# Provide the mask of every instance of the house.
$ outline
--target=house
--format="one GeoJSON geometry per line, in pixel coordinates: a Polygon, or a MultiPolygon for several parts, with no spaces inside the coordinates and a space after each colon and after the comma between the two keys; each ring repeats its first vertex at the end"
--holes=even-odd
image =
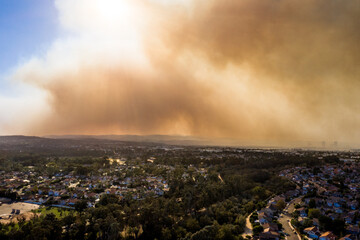
{"type": "Polygon", "coordinates": [[[304,184],[303,187],[302,192],[303,194],[307,194],[310,190],[310,188],[309,184],[304,184]]]}
{"type": "Polygon", "coordinates": [[[64,205],[66,205],[66,201],[63,199],[62,198],[59,202],[59,204],[63,206],[64,205]]]}
{"type": "Polygon", "coordinates": [[[276,223],[265,223],[263,226],[264,230],[269,229],[269,231],[273,231],[275,232],[279,231],[278,226],[276,223]]]}
{"type": "Polygon", "coordinates": [[[273,211],[273,212],[277,212],[278,210],[278,209],[275,203],[271,203],[269,207],[267,208],[269,209],[273,211]]]}
{"type": "Polygon", "coordinates": [[[300,215],[297,219],[297,220],[302,226],[304,224],[307,219],[306,217],[300,217],[300,215]]]}
{"type": "Polygon", "coordinates": [[[332,213],[327,215],[329,216],[327,217],[329,217],[333,220],[337,219],[339,216],[338,214],[332,213]]]}
{"type": "Polygon", "coordinates": [[[335,212],[340,214],[344,212],[343,211],[341,208],[335,208],[335,212]]]}
{"type": "Polygon", "coordinates": [[[280,201],[284,201],[285,202],[286,201],[285,197],[281,196],[277,196],[273,198],[273,199],[268,202],[271,204],[275,204],[280,201]]]}
{"type": "Polygon", "coordinates": [[[350,225],[346,228],[346,232],[350,234],[357,235],[359,235],[360,233],[360,231],[359,226],[355,225],[350,225]]]}
{"type": "Polygon", "coordinates": [[[299,195],[299,192],[296,190],[289,190],[289,191],[285,193],[285,195],[287,198],[291,198],[295,197],[299,195]]]}
{"type": "Polygon", "coordinates": [[[89,198],[93,198],[98,199],[99,198],[99,194],[92,192],[90,193],[88,193],[87,196],[89,198]]]}
{"type": "Polygon", "coordinates": [[[269,217],[272,218],[274,213],[275,212],[271,209],[267,207],[268,208],[264,208],[262,209],[258,212],[259,214],[263,212],[269,217]]]}
{"type": "Polygon", "coordinates": [[[114,188],[109,188],[111,189],[107,189],[105,190],[106,194],[115,194],[117,190],[114,188]]]}
{"type": "Polygon", "coordinates": [[[347,205],[353,210],[356,210],[358,207],[358,202],[355,200],[351,202],[347,205]]]}
{"type": "Polygon", "coordinates": [[[341,206],[341,204],[339,200],[337,199],[333,199],[333,206],[337,208],[340,208],[341,206]]]}
{"type": "Polygon", "coordinates": [[[264,212],[260,212],[258,215],[259,223],[262,225],[266,224],[264,223],[269,223],[271,222],[271,218],[264,212]]]}
{"type": "Polygon", "coordinates": [[[336,239],[336,235],[335,235],[330,231],[323,233],[319,238],[319,240],[334,240],[336,239]]]}
{"type": "Polygon", "coordinates": [[[323,199],[320,198],[316,198],[314,199],[317,206],[321,206],[323,203],[324,202],[323,199]]]}
{"type": "Polygon", "coordinates": [[[341,240],[354,240],[358,239],[354,236],[350,234],[346,235],[343,237],[339,239],[341,240]]]}
{"type": "Polygon", "coordinates": [[[354,215],[350,214],[347,214],[344,218],[344,220],[347,224],[351,224],[352,223],[354,219],[354,215]]]}
{"type": "Polygon", "coordinates": [[[78,203],[78,199],[68,199],[67,202],[68,205],[73,206],[74,206],[77,201],[78,203]]]}
{"type": "Polygon", "coordinates": [[[267,228],[266,230],[263,230],[265,231],[259,234],[259,239],[262,240],[279,240],[280,236],[280,234],[276,232],[268,230],[267,228]]]}
{"type": "Polygon", "coordinates": [[[298,211],[301,217],[307,217],[306,209],[303,207],[296,210],[297,211],[298,211]]]}
{"type": "Polygon", "coordinates": [[[313,225],[318,227],[319,226],[319,222],[318,218],[314,218],[313,221],[313,225]]]}
{"type": "Polygon", "coordinates": [[[326,202],[328,206],[328,207],[332,207],[333,205],[333,201],[330,199],[329,198],[326,202]]]}
{"type": "Polygon", "coordinates": [[[309,236],[307,237],[315,239],[319,238],[320,235],[319,232],[318,228],[315,226],[312,227],[306,228],[305,227],[304,232],[309,236]]]}

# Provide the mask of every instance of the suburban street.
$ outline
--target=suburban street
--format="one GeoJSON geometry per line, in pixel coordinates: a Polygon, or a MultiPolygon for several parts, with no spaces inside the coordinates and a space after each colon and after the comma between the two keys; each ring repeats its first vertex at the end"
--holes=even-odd
{"type": "Polygon", "coordinates": [[[288,212],[284,214],[283,213],[281,214],[278,220],[283,226],[284,230],[283,229],[284,233],[289,234],[286,237],[287,240],[301,240],[300,236],[295,233],[293,228],[290,225],[291,218],[290,214],[295,210],[294,206],[301,201],[301,197],[300,197],[291,201],[288,206],[284,209],[284,213],[286,211],[288,212]]]}

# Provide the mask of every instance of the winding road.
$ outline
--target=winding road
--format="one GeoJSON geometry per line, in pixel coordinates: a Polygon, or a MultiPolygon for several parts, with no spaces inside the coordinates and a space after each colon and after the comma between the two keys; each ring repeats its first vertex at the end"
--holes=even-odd
{"type": "Polygon", "coordinates": [[[250,236],[251,237],[253,233],[252,229],[252,225],[250,221],[250,218],[251,216],[254,212],[251,213],[251,214],[250,213],[246,219],[246,225],[244,229],[244,233],[242,235],[243,238],[246,238],[246,236],[250,236]]]}

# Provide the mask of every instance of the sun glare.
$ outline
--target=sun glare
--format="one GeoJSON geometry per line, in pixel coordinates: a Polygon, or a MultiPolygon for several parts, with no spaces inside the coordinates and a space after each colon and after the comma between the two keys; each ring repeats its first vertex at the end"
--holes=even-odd
{"type": "Polygon", "coordinates": [[[125,28],[130,28],[130,25],[134,23],[136,20],[135,8],[134,4],[127,0],[99,0],[94,2],[94,7],[97,11],[98,15],[103,22],[110,25],[114,25],[121,26],[125,28]]]}
{"type": "Polygon", "coordinates": [[[120,57],[143,58],[142,41],[142,28],[143,15],[140,8],[135,1],[125,0],[81,0],[77,1],[69,0],[58,0],[56,3],[59,13],[60,22],[65,31],[70,33],[70,35],[84,42],[83,46],[92,46],[88,48],[88,53],[95,52],[97,55],[103,53],[106,57],[110,57],[111,60],[116,60],[120,57]],[[117,53],[114,59],[114,54],[117,53]]]}

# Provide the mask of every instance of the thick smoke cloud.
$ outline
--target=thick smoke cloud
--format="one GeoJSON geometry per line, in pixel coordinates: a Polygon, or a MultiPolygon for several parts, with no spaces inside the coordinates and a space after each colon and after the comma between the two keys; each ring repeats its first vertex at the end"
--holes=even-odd
{"type": "Polygon", "coordinates": [[[141,1],[81,0],[77,1],[59,0],[57,6],[63,28],[68,31],[68,36],[57,40],[45,56],[33,59],[16,71],[15,78],[37,86],[49,94],[47,101],[51,110],[36,124],[32,124],[27,132],[35,134],[101,134],[114,133],[149,134],[181,134],[220,138],[233,138],[243,142],[268,142],[285,145],[292,141],[335,141],[355,143],[360,140],[360,33],[360,1],[314,0],[297,1],[293,0],[218,0],[177,2],[172,4],[154,0],[141,1]]]}

